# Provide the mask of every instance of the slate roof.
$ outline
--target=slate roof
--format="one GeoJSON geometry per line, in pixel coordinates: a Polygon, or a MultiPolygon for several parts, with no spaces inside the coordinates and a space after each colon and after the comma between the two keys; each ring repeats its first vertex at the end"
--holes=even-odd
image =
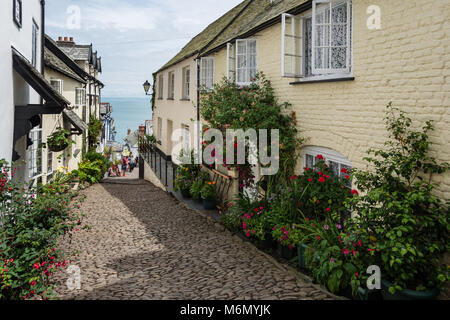
{"type": "Polygon", "coordinates": [[[58,43],[58,47],[63,51],[72,59],[76,61],[79,60],[84,60],[89,61],[91,56],[92,49],[92,45],[77,45],[62,43],[58,43]]]}
{"type": "Polygon", "coordinates": [[[208,26],[200,33],[196,36],[174,57],[162,67],[158,72],[168,68],[173,65],[184,60],[185,59],[199,53],[205,47],[218,35],[233,21],[252,0],[244,0],[244,1],[232,9],[215,21],[208,26]]]}
{"type": "Polygon", "coordinates": [[[228,42],[244,36],[248,36],[253,32],[259,28],[263,28],[280,20],[282,13],[298,13],[299,8],[307,9],[311,6],[312,0],[279,0],[272,3],[268,0],[244,0],[240,4],[212,23],[203,31],[189,42],[181,51],[158,71],[159,72],[183,60],[196,54],[200,55],[206,55],[213,51],[218,49],[223,46],[228,42]]]}
{"type": "Polygon", "coordinates": [[[86,83],[86,81],[80,77],[66,64],[52,52],[46,47],[45,46],[44,55],[45,65],[50,68],[67,76],[73,79],[82,83],[86,83]]]}
{"type": "Polygon", "coordinates": [[[226,43],[237,39],[240,37],[248,37],[258,28],[262,29],[265,24],[269,24],[271,21],[276,22],[281,21],[281,13],[291,13],[303,5],[305,8],[309,8],[311,4],[311,0],[283,0],[270,4],[268,0],[253,0],[246,10],[222,33],[206,48],[202,52],[206,54],[227,44],[226,43]]]}

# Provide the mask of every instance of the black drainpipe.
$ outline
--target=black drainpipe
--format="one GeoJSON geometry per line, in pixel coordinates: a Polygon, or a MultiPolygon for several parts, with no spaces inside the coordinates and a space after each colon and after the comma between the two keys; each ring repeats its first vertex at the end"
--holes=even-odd
{"type": "MultiPolygon", "coordinates": [[[[41,74],[44,75],[45,69],[44,67],[45,63],[45,54],[44,56],[45,48],[45,0],[41,0],[41,74]]],[[[43,103],[43,99],[42,97],[40,98],[41,104],[42,105],[43,103]]]]}

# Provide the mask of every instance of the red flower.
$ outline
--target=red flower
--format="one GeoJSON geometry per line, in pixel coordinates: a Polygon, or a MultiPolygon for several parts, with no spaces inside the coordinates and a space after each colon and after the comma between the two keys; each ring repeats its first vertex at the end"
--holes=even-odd
{"type": "Polygon", "coordinates": [[[320,184],[321,183],[325,182],[325,178],[321,177],[319,179],[320,184]]]}
{"type": "Polygon", "coordinates": [[[316,237],[317,240],[321,240],[321,238],[318,234],[316,237]]]}
{"type": "Polygon", "coordinates": [[[323,172],[318,172],[318,175],[321,176],[323,175],[323,172]]]}
{"type": "Polygon", "coordinates": [[[306,168],[305,166],[304,171],[309,171],[310,170],[307,166],[306,168]]]}
{"type": "Polygon", "coordinates": [[[331,211],[331,208],[326,208],[326,211],[329,212],[331,211]]]}
{"type": "Polygon", "coordinates": [[[351,194],[354,195],[359,195],[358,191],[356,190],[351,190],[351,194]]]}
{"type": "Polygon", "coordinates": [[[314,180],[311,178],[309,178],[308,181],[311,182],[314,180]]]}
{"type": "Polygon", "coordinates": [[[351,176],[347,175],[346,174],[345,179],[350,179],[350,177],[351,176]]]}
{"type": "Polygon", "coordinates": [[[323,156],[319,154],[318,156],[317,154],[317,159],[322,160],[325,158],[323,156]]]}
{"type": "Polygon", "coordinates": [[[341,168],[341,173],[349,174],[348,173],[348,169],[343,168],[342,170],[341,168]]]}

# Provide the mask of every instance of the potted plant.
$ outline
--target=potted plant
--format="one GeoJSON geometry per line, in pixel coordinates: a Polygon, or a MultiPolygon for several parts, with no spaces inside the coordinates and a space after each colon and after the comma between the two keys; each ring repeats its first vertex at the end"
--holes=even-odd
{"type": "Polygon", "coordinates": [[[212,210],[216,208],[217,204],[217,195],[215,185],[216,183],[213,181],[205,181],[205,182],[201,190],[201,196],[203,204],[203,207],[207,210],[212,210]]]}
{"type": "Polygon", "coordinates": [[[428,153],[431,146],[428,134],[433,128],[431,121],[427,121],[421,130],[415,131],[412,127],[412,120],[389,103],[385,122],[390,135],[383,150],[369,150],[370,157],[365,159],[374,167],[373,171],[367,172],[360,170],[354,171],[360,195],[356,192],[350,202],[351,208],[357,212],[352,229],[360,233],[363,239],[371,244],[370,253],[373,263],[381,268],[384,299],[432,299],[436,297],[440,289],[449,278],[449,269],[440,262],[440,258],[448,249],[449,211],[449,207],[433,194],[434,185],[430,182],[432,175],[446,172],[450,166],[446,163],[440,163],[428,153]]]}
{"type": "Polygon", "coordinates": [[[301,231],[295,223],[290,225],[275,226],[272,231],[273,238],[278,241],[278,249],[281,257],[287,260],[291,260],[297,255],[297,251],[296,247],[299,243],[301,236],[301,231]]]}
{"type": "Polygon", "coordinates": [[[60,152],[64,150],[73,144],[74,142],[73,140],[69,139],[70,135],[70,132],[60,127],[58,127],[47,139],[47,145],[50,151],[55,152],[60,152]]]}
{"type": "Polygon", "coordinates": [[[174,187],[175,191],[180,191],[183,197],[185,198],[189,198],[191,197],[190,188],[193,183],[194,180],[189,170],[189,168],[185,167],[179,167],[177,170],[177,174],[176,178],[174,182],[174,187]]]}

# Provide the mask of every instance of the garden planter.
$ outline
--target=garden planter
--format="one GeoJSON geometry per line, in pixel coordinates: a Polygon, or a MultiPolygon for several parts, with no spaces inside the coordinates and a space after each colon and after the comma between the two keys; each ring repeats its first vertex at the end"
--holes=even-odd
{"type": "Polygon", "coordinates": [[[436,299],[439,294],[439,290],[436,288],[432,290],[424,291],[417,291],[413,290],[405,289],[394,294],[389,293],[389,288],[392,284],[388,281],[381,279],[382,291],[382,296],[384,300],[432,300],[436,299]]]}
{"type": "Polygon", "coordinates": [[[60,152],[66,149],[69,145],[66,143],[67,144],[55,145],[50,145],[49,143],[48,148],[48,149],[53,152],[60,152]]]}
{"type": "Polygon", "coordinates": [[[296,255],[296,248],[292,248],[291,250],[288,246],[286,246],[279,244],[279,246],[280,256],[284,259],[288,260],[292,260],[296,255]]]}
{"type": "Polygon", "coordinates": [[[181,193],[184,198],[191,198],[191,195],[189,189],[181,189],[181,193]]]}
{"type": "Polygon", "coordinates": [[[269,250],[273,249],[274,245],[274,241],[271,233],[266,233],[265,238],[264,240],[259,240],[258,247],[265,250],[269,250]]]}
{"type": "Polygon", "coordinates": [[[212,210],[216,209],[217,203],[215,199],[208,199],[202,198],[203,205],[204,209],[208,210],[212,210]]]}
{"type": "Polygon", "coordinates": [[[353,300],[373,301],[378,301],[382,300],[381,291],[382,290],[371,290],[367,288],[364,288],[360,287],[359,286],[357,295],[353,297],[353,300]]]}
{"type": "Polygon", "coordinates": [[[300,244],[297,246],[298,256],[298,266],[303,269],[306,269],[307,265],[306,264],[306,252],[308,248],[308,246],[304,244],[300,244]]]}

